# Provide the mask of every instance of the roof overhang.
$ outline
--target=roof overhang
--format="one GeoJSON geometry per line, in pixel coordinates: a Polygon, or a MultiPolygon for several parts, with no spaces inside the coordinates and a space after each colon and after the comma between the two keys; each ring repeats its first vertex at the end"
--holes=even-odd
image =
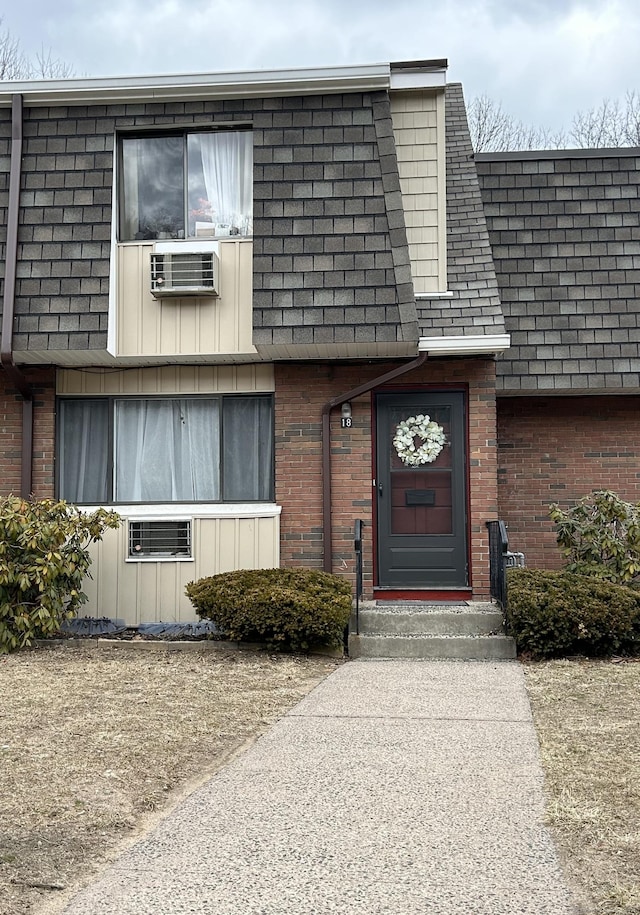
{"type": "Polygon", "coordinates": [[[510,345],[510,336],[507,334],[486,335],[423,337],[419,339],[419,352],[427,352],[432,356],[447,355],[487,355],[500,353],[508,349],[510,345]]]}
{"type": "Polygon", "coordinates": [[[0,106],[9,106],[13,95],[22,95],[25,105],[58,104],[81,104],[107,102],[221,99],[337,93],[445,86],[446,61],[423,61],[405,65],[385,63],[331,67],[168,75],[47,80],[2,81],[0,95],[0,106]]]}

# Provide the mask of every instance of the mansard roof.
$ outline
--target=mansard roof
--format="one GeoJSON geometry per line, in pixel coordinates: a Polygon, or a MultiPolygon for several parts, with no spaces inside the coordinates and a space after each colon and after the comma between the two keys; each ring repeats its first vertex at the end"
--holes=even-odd
{"type": "Polygon", "coordinates": [[[568,393],[637,392],[640,388],[640,149],[615,149],[551,151],[476,155],[476,161],[507,330],[511,335],[511,349],[498,360],[498,386],[506,393],[568,393]]]}

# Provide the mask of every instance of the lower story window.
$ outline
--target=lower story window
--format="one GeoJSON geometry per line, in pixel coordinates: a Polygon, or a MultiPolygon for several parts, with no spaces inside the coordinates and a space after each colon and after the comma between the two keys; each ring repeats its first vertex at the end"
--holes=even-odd
{"type": "Polygon", "coordinates": [[[60,498],[79,504],[209,501],[271,501],[273,497],[273,398],[269,395],[225,395],[216,397],[126,398],[63,398],[58,403],[58,488],[60,498]]]}

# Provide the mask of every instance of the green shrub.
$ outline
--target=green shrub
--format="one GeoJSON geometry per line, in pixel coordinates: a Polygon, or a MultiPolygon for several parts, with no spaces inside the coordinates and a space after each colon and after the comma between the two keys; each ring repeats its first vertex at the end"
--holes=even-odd
{"type": "Polygon", "coordinates": [[[510,569],[508,575],[507,630],[516,640],[519,651],[528,653],[537,658],[556,657],[577,654],[592,656],[609,655],[613,653],[633,654],[640,652],[640,594],[636,589],[572,572],[555,572],[526,569],[510,569]]]}
{"type": "Polygon", "coordinates": [[[640,579],[640,504],[624,502],[613,492],[602,490],[593,492],[565,511],[555,503],[550,506],[550,515],[556,526],[557,540],[566,559],[568,570],[619,583],[632,583],[640,579]]]}
{"type": "Polygon", "coordinates": [[[31,645],[33,638],[44,637],[57,632],[62,621],[74,615],[77,608],[88,599],[81,589],[91,561],[87,547],[90,542],[100,540],[105,529],[117,527],[120,521],[116,513],[100,509],[90,514],[82,514],[64,502],[48,500],[29,502],[13,496],[0,500],[0,654],[31,645]]]}
{"type": "Polygon", "coordinates": [[[292,568],[286,569],[245,570],[224,573],[189,583],[186,592],[200,617],[213,620],[230,639],[245,641],[263,641],[271,647],[298,650],[307,650],[315,646],[340,646],[351,609],[351,585],[341,577],[319,571],[292,568]]]}

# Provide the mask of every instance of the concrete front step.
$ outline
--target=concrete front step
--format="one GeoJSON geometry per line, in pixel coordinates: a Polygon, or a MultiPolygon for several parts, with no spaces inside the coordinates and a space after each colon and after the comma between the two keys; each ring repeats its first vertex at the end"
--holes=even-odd
{"type": "Polygon", "coordinates": [[[410,610],[389,613],[382,609],[361,611],[359,615],[359,634],[364,635],[372,635],[381,634],[397,636],[405,635],[410,636],[420,635],[437,636],[474,636],[502,633],[503,617],[501,611],[478,611],[466,610],[448,613],[410,610]]]}
{"type": "Polygon", "coordinates": [[[405,636],[361,635],[349,634],[349,656],[354,659],[361,658],[393,658],[459,660],[507,660],[516,658],[516,649],[514,640],[504,635],[476,636],[405,636]]]}
{"type": "Polygon", "coordinates": [[[511,659],[516,657],[515,641],[504,634],[502,613],[491,603],[437,604],[410,602],[381,604],[368,603],[361,606],[357,623],[352,617],[349,641],[349,655],[354,658],[421,658],[487,660],[511,659]]]}

